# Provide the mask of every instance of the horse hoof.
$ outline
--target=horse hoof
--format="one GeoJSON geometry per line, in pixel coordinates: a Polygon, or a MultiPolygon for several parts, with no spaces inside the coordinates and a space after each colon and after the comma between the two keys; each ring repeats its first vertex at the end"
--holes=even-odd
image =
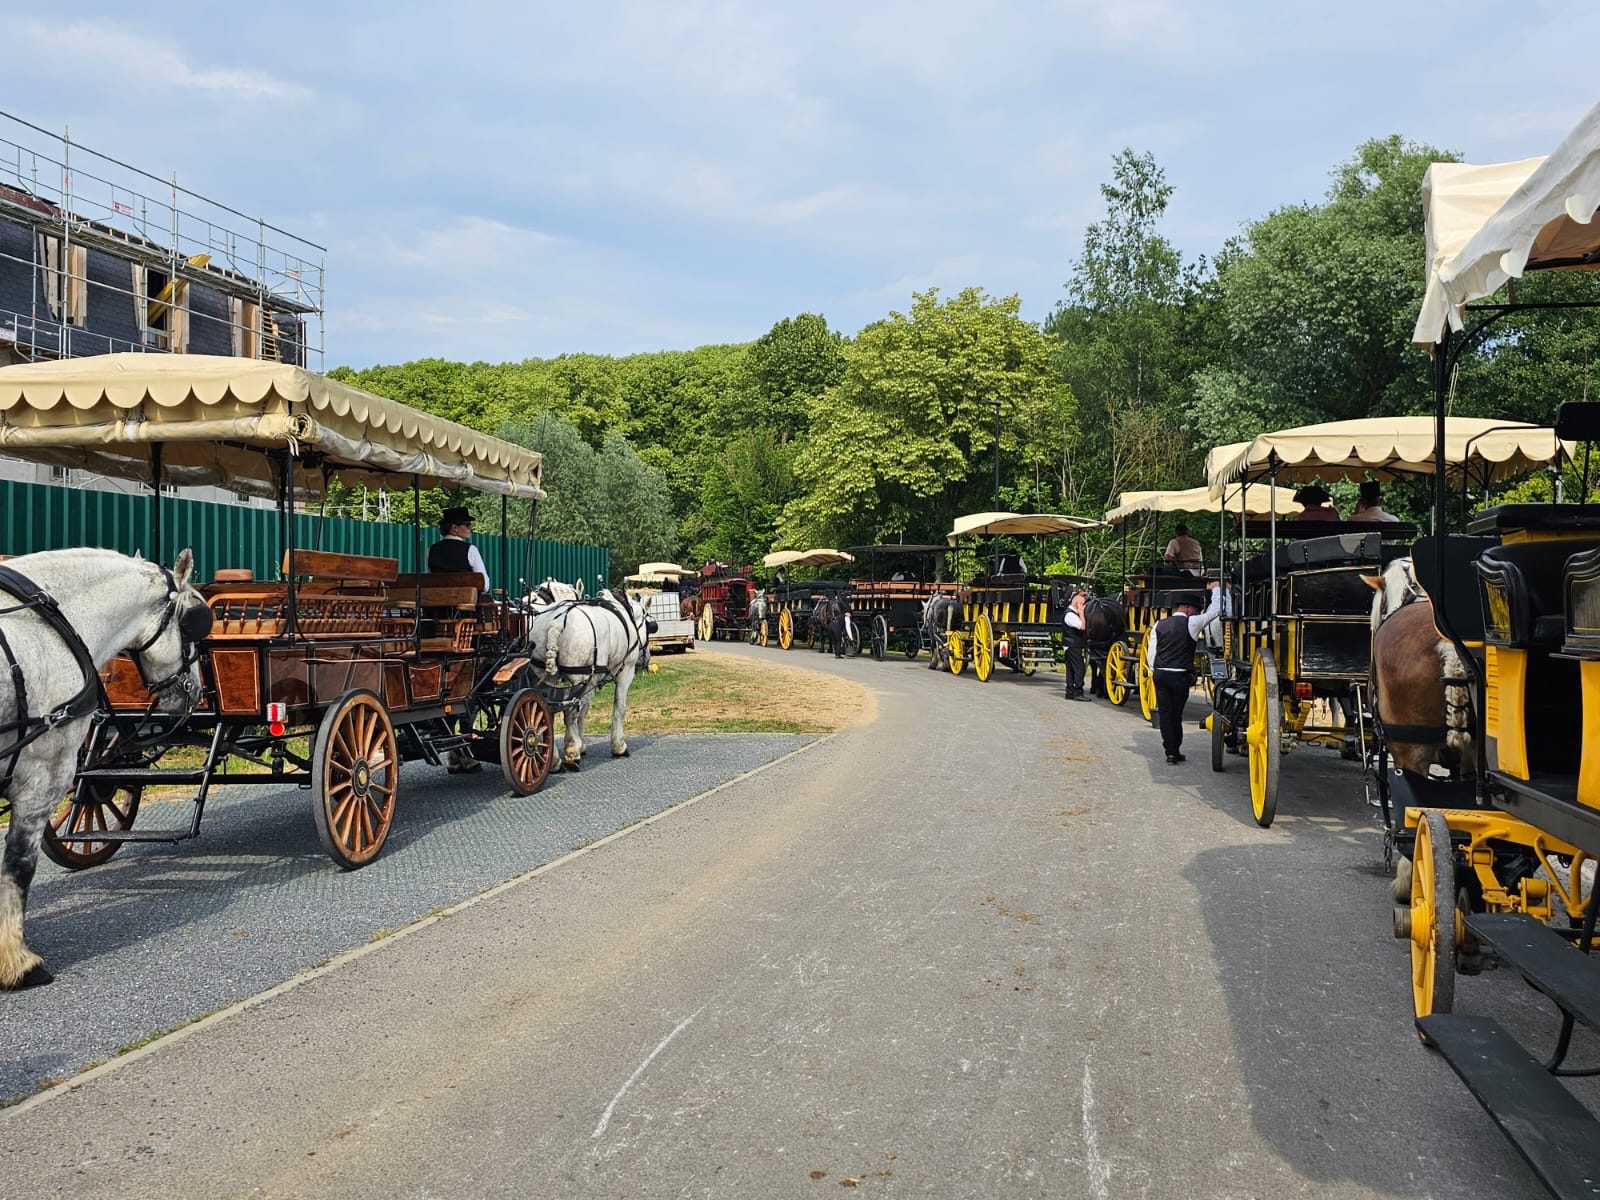
{"type": "Polygon", "coordinates": [[[572,761],[568,762],[564,762],[561,767],[562,771],[574,773],[578,773],[581,769],[579,761],[572,761]]]}
{"type": "Polygon", "coordinates": [[[16,986],[17,990],[48,985],[54,981],[55,976],[41,964],[37,964],[22,976],[16,986]]]}
{"type": "Polygon", "coordinates": [[[613,751],[613,758],[621,758],[630,756],[630,751],[625,748],[619,751],[613,751]]]}

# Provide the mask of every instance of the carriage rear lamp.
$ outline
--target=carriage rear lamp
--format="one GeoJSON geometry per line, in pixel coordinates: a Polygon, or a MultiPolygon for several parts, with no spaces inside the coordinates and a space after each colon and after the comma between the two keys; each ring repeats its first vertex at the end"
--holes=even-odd
{"type": "Polygon", "coordinates": [[[1312,684],[1305,682],[1297,682],[1295,686],[1295,692],[1298,699],[1305,700],[1313,698],[1313,688],[1312,684]]]}
{"type": "Polygon", "coordinates": [[[273,737],[282,737],[286,728],[287,704],[282,702],[273,702],[266,705],[266,710],[269,732],[273,737]]]}

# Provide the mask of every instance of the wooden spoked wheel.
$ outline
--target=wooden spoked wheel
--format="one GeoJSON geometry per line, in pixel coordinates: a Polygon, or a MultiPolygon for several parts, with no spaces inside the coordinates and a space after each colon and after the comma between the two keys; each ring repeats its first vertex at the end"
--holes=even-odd
{"type": "Polygon", "coordinates": [[[52,861],[68,870],[78,870],[104,863],[116,853],[123,843],[115,841],[96,842],[62,841],[62,836],[127,830],[133,827],[143,791],[141,787],[112,787],[91,782],[82,787],[79,804],[69,797],[61,803],[44,826],[41,847],[52,861]]]}
{"type": "Polygon", "coordinates": [[[712,641],[716,626],[714,612],[709,606],[702,609],[698,619],[696,627],[697,637],[702,641],[712,641]]]}
{"type": "Polygon", "coordinates": [[[947,659],[950,672],[959,677],[962,673],[966,664],[964,635],[955,631],[949,631],[947,635],[947,659]]]}
{"type": "Polygon", "coordinates": [[[503,773],[514,794],[527,795],[537,792],[546,780],[554,757],[554,726],[548,704],[538,692],[532,689],[524,689],[514,694],[507,704],[500,726],[500,759],[503,773]]]}
{"type": "Polygon", "coordinates": [[[344,693],[326,713],[319,726],[313,750],[313,812],[319,836],[330,857],[344,869],[356,869],[376,859],[388,834],[395,810],[400,767],[395,731],[386,709],[373,693],[362,690],[344,693]]]}
{"type": "Polygon", "coordinates": [[[874,660],[881,662],[886,658],[889,635],[886,619],[881,614],[873,616],[871,636],[871,655],[874,660]]]}
{"type": "Polygon", "coordinates": [[[1445,814],[1437,810],[1425,810],[1417,825],[1411,877],[1409,940],[1414,1013],[1418,1018],[1452,1011],[1455,976],[1455,951],[1458,939],[1454,858],[1445,814]]]}
{"type": "Polygon", "coordinates": [[[1143,717],[1148,722],[1154,720],[1158,703],[1154,685],[1153,674],[1148,666],[1146,657],[1150,633],[1148,629],[1139,642],[1133,667],[1143,717]]]}
{"type": "Polygon", "coordinates": [[[1271,648],[1258,649],[1252,664],[1246,733],[1252,810],[1256,822],[1263,828],[1270,827],[1275,816],[1281,748],[1282,706],[1275,660],[1271,648]]]}
{"type": "Polygon", "coordinates": [[[987,682],[993,672],[994,656],[994,638],[992,625],[986,614],[980,613],[974,623],[972,633],[972,659],[976,676],[980,682],[987,682]]]}
{"type": "Polygon", "coordinates": [[[1108,699],[1115,705],[1120,707],[1125,704],[1133,685],[1130,675],[1132,664],[1129,648],[1124,641],[1116,641],[1111,644],[1107,652],[1105,667],[1105,683],[1108,699]]]}
{"type": "Polygon", "coordinates": [[[780,647],[785,650],[792,649],[794,642],[794,627],[793,616],[790,610],[784,608],[778,616],[778,642],[780,647]]]}

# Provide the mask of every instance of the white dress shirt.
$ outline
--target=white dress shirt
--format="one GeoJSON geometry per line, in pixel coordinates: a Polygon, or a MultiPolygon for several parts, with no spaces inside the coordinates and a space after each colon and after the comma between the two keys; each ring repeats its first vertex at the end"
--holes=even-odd
{"type": "MultiPolygon", "coordinates": [[[[1198,642],[1208,627],[1227,612],[1231,612],[1231,601],[1226,597],[1224,588],[1220,586],[1211,590],[1210,602],[1205,612],[1188,616],[1188,633],[1198,642]]],[[[1159,622],[1151,630],[1146,651],[1146,664],[1151,670],[1155,669],[1159,622]]]]}

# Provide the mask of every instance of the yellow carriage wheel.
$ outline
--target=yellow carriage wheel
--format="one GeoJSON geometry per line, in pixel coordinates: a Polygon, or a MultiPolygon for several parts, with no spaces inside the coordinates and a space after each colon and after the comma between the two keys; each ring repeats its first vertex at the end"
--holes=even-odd
{"type": "Polygon", "coordinates": [[[1129,674],[1132,664],[1128,646],[1122,641],[1115,641],[1108,648],[1105,666],[1105,684],[1108,698],[1116,707],[1124,705],[1133,686],[1129,674]]]}
{"type": "Polygon", "coordinates": [[[1439,810],[1425,810],[1417,825],[1412,867],[1409,935],[1414,1013],[1418,1018],[1452,1011],[1455,968],[1454,962],[1458,931],[1454,859],[1447,820],[1439,810]]]}
{"type": "Polygon", "coordinates": [[[794,630],[793,617],[790,610],[785,609],[780,612],[778,619],[778,642],[780,647],[785,650],[792,649],[794,641],[794,630]]]}
{"type": "Polygon", "coordinates": [[[994,638],[992,625],[986,614],[980,613],[974,623],[972,634],[972,659],[976,675],[980,682],[987,682],[993,672],[994,654],[994,638]]]}
{"type": "Polygon", "coordinates": [[[763,648],[769,645],[770,632],[768,619],[763,614],[754,630],[754,643],[763,648]]]}
{"type": "Polygon", "coordinates": [[[955,676],[961,675],[965,666],[965,650],[964,635],[956,631],[949,631],[947,635],[947,658],[950,671],[955,676]]]}
{"type": "Polygon", "coordinates": [[[702,610],[697,623],[697,635],[700,641],[712,641],[715,630],[715,618],[713,609],[708,606],[702,610]]]}
{"type": "Polygon", "coordinates": [[[1148,666],[1146,657],[1150,632],[1148,629],[1140,639],[1133,668],[1143,717],[1147,721],[1153,721],[1157,706],[1153,674],[1148,666]]]}
{"type": "Polygon", "coordinates": [[[1277,798],[1283,715],[1275,659],[1270,648],[1264,647],[1258,650],[1252,663],[1246,732],[1252,809],[1255,820],[1263,828],[1270,827],[1275,816],[1277,798]]]}

